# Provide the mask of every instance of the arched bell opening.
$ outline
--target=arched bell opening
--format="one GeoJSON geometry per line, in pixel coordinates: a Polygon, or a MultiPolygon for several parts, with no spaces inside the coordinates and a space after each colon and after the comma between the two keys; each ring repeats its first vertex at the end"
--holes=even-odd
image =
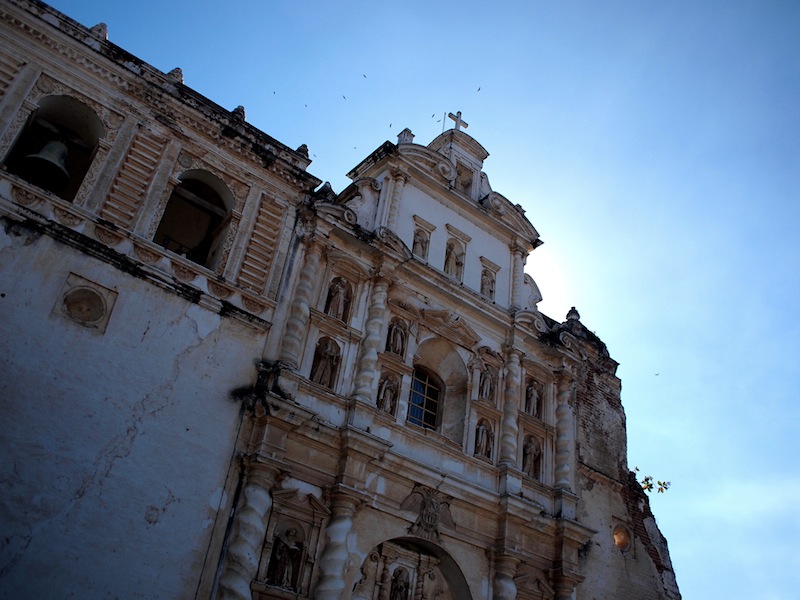
{"type": "Polygon", "coordinates": [[[7,171],[36,186],[51,192],[66,200],[73,201],[88,171],[100,140],[105,134],[105,127],[92,109],[78,100],[69,96],[59,95],[42,98],[8,155],[4,165],[7,171]]]}

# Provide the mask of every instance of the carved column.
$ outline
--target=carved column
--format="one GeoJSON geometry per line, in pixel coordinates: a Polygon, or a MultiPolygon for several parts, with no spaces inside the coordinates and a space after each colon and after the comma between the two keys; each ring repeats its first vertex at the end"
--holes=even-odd
{"type": "Polygon", "coordinates": [[[569,403],[573,395],[575,384],[574,376],[564,368],[560,375],[557,386],[555,458],[555,487],[570,490],[572,489],[572,477],[573,425],[569,403]]]}
{"type": "Polygon", "coordinates": [[[493,586],[494,596],[494,600],[516,600],[517,588],[514,579],[519,561],[518,559],[508,556],[496,556],[495,563],[495,573],[493,586]]]}
{"type": "Polygon", "coordinates": [[[252,600],[250,585],[256,576],[261,549],[266,531],[268,513],[273,505],[270,492],[279,470],[259,462],[253,461],[246,466],[246,481],[234,521],[232,533],[227,549],[222,573],[220,577],[217,597],[221,600],[252,600]]]}
{"type": "Polygon", "coordinates": [[[352,528],[353,519],[359,500],[351,495],[341,492],[335,492],[332,498],[331,505],[332,516],[326,528],[327,542],[319,561],[321,575],[314,594],[314,600],[340,600],[345,587],[345,573],[348,555],[346,543],[347,537],[352,528]]]}
{"type": "Polygon", "coordinates": [[[373,285],[365,328],[365,336],[361,346],[361,352],[358,363],[355,380],[354,398],[363,402],[370,402],[373,385],[377,372],[376,368],[381,338],[381,334],[386,313],[386,303],[388,292],[388,282],[379,272],[373,280],[373,285]]]}
{"type": "Polygon", "coordinates": [[[387,223],[387,228],[392,231],[395,231],[396,224],[399,205],[405,183],[408,179],[408,174],[398,167],[394,167],[389,171],[394,183],[392,190],[387,223]]]}
{"type": "Polygon", "coordinates": [[[299,356],[303,338],[306,331],[310,313],[310,304],[314,283],[319,269],[322,247],[313,238],[307,242],[307,247],[304,265],[300,273],[298,282],[283,336],[279,360],[288,364],[295,368],[299,367],[299,356]]]}
{"type": "Polygon", "coordinates": [[[515,242],[510,246],[512,254],[512,278],[511,301],[511,309],[518,310],[522,308],[522,290],[524,282],[524,256],[525,250],[515,242]]]}
{"type": "Polygon", "coordinates": [[[501,431],[500,459],[498,464],[517,465],[518,420],[521,372],[520,359],[521,351],[511,348],[508,353],[508,357],[505,368],[506,372],[503,411],[501,431]]]}

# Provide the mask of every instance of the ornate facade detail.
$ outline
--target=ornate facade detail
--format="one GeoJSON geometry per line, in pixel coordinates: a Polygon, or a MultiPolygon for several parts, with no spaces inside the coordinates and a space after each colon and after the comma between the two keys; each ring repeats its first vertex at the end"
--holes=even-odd
{"type": "Polygon", "coordinates": [[[453,498],[438,491],[417,483],[412,491],[401,504],[400,509],[418,513],[416,520],[408,529],[409,533],[430,541],[440,542],[439,528],[440,524],[450,528],[455,527],[450,511],[450,503],[453,498]]]}

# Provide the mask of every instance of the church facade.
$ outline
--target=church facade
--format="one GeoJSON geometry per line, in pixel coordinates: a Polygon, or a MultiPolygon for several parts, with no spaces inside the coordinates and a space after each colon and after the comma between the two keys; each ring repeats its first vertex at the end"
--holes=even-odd
{"type": "Polygon", "coordinates": [[[0,597],[315,599],[320,600],[680,599],[666,544],[626,458],[626,426],[615,362],[575,309],[558,321],[539,312],[540,291],[523,266],[541,240],[521,208],[492,188],[482,166],[489,153],[467,133],[459,112],[451,129],[422,146],[408,128],[376,149],[348,174],[353,183],[339,193],[310,173],[307,148],[292,149],[247,123],[242,107],[228,111],[184,85],[179,69],[164,74],[108,41],[104,25],[87,28],[37,0],[0,2],[0,306],[0,397],[3,407],[0,597]]]}

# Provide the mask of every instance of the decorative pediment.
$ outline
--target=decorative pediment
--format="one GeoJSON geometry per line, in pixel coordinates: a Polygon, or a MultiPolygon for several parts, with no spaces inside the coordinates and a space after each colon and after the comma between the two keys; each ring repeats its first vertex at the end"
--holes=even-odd
{"type": "Polygon", "coordinates": [[[413,144],[404,144],[397,149],[400,155],[423,171],[427,171],[436,178],[440,178],[447,182],[453,181],[456,176],[456,169],[452,162],[447,157],[424,146],[413,144]]]}
{"type": "Polygon", "coordinates": [[[461,316],[453,312],[445,310],[436,310],[424,309],[422,312],[423,319],[422,324],[426,326],[432,331],[443,337],[451,340],[466,348],[472,348],[481,340],[480,336],[463,320],[461,316]]]}
{"type": "Polygon", "coordinates": [[[392,250],[401,256],[404,261],[412,258],[412,252],[404,242],[391,230],[385,227],[379,227],[376,232],[377,238],[392,250]]]}
{"type": "Polygon", "coordinates": [[[328,217],[338,221],[342,221],[352,226],[357,224],[357,217],[355,212],[351,209],[345,206],[337,204],[326,204],[318,204],[316,208],[318,216],[325,218],[328,217]]]}
{"type": "Polygon", "coordinates": [[[548,333],[550,330],[543,315],[535,307],[531,310],[524,310],[518,311],[515,315],[515,323],[530,327],[537,336],[541,334],[548,333]]]}

